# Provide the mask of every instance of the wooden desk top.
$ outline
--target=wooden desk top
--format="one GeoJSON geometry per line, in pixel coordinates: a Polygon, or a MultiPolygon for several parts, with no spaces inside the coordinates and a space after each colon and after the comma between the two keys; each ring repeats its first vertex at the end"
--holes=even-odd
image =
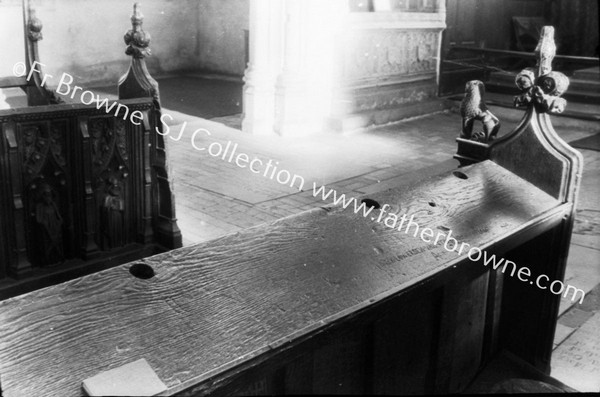
{"type": "MultiPolygon", "coordinates": [[[[125,265],[0,302],[0,375],[4,396],[76,396],[81,394],[81,382],[91,376],[144,357],[173,394],[243,362],[394,294],[465,259],[466,251],[462,256],[398,231],[347,210],[337,208],[317,209],[217,239],[144,259],[155,270],[155,277],[145,280],[133,277],[125,265]]],[[[412,214],[421,228],[430,227],[437,233],[439,226],[452,230],[452,236],[473,246],[485,248],[567,210],[557,200],[490,161],[460,169],[469,179],[460,179],[451,172],[368,197],[391,206],[391,212],[412,214]]]]}

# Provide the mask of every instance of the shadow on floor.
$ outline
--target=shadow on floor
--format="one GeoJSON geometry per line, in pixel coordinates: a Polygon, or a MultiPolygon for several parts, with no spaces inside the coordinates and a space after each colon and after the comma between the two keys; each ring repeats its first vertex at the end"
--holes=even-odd
{"type": "MultiPolygon", "coordinates": [[[[220,80],[209,78],[185,75],[174,77],[158,78],[161,102],[163,108],[175,110],[193,116],[208,119],[239,114],[242,112],[242,82],[220,80]]],[[[93,87],[95,91],[117,96],[117,84],[109,86],[93,87]]]]}

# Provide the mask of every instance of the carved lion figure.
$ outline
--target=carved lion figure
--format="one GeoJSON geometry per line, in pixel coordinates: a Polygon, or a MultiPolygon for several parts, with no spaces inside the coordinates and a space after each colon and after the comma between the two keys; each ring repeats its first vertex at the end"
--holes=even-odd
{"type": "Polygon", "coordinates": [[[485,86],[480,80],[473,80],[466,83],[465,90],[465,95],[460,107],[462,119],[462,127],[461,138],[469,139],[481,142],[488,142],[494,139],[498,132],[500,125],[499,119],[490,112],[485,104],[484,99],[485,86]],[[481,121],[484,130],[473,134],[474,120],[481,121]]]}

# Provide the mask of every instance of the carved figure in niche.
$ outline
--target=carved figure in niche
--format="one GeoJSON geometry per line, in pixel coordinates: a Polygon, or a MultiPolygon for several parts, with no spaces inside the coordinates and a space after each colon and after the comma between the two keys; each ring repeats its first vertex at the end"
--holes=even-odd
{"type": "Polygon", "coordinates": [[[124,244],[124,216],[125,204],[122,195],[122,188],[121,183],[116,177],[110,177],[108,181],[109,185],[107,191],[102,201],[101,213],[102,221],[101,226],[102,228],[101,233],[103,237],[103,249],[109,249],[119,247],[124,244]]]}
{"type": "Polygon", "coordinates": [[[460,137],[463,138],[485,143],[494,140],[500,127],[499,119],[492,114],[487,108],[484,101],[485,86],[481,81],[477,80],[468,81],[465,87],[465,96],[460,106],[460,110],[462,118],[462,131],[460,137]],[[475,120],[481,121],[483,127],[483,131],[473,133],[473,128],[475,120]]]}
{"type": "Polygon", "coordinates": [[[53,190],[48,184],[44,183],[39,188],[39,197],[35,209],[35,219],[37,226],[38,234],[41,238],[41,250],[43,257],[41,262],[50,265],[64,262],[63,235],[63,220],[55,200],[55,195],[53,190]]]}

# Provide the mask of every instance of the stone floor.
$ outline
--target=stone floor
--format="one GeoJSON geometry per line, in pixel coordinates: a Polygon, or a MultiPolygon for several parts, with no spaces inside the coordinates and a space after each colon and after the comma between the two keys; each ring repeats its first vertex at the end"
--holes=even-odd
{"type": "MultiPolygon", "coordinates": [[[[241,95],[241,83],[237,89],[228,82],[220,92],[217,82],[186,78],[182,80],[160,80],[164,111],[172,116],[168,141],[171,170],[176,198],[177,214],[186,245],[210,239],[318,206],[324,203],[311,195],[312,183],[323,184],[352,196],[367,194],[393,186],[410,186],[411,181],[457,166],[452,156],[456,149],[455,138],[459,130],[460,118],[455,109],[393,124],[345,134],[325,133],[301,139],[250,136],[240,131],[239,99],[241,95]],[[261,175],[194,148],[208,147],[212,142],[231,147],[237,144],[236,151],[261,159],[306,180],[302,191],[261,175]],[[204,129],[193,140],[195,130],[204,129]]],[[[566,277],[568,283],[585,290],[587,295],[583,303],[573,305],[568,299],[561,302],[551,374],[564,383],[580,391],[600,391],[600,214],[600,152],[582,149],[585,165],[566,277]]],[[[600,129],[596,122],[578,120],[566,117],[555,117],[552,122],[562,138],[568,142],[596,134],[600,129]]],[[[522,111],[492,106],[493,113],[502,120],[502,132],[510,131],[520,120],[522,111]]],[[[7,101],[11,107],[20,102],[8,92],[7,101]]],[[[113,98],[114,87],[97,90],[113,98]]]]}

